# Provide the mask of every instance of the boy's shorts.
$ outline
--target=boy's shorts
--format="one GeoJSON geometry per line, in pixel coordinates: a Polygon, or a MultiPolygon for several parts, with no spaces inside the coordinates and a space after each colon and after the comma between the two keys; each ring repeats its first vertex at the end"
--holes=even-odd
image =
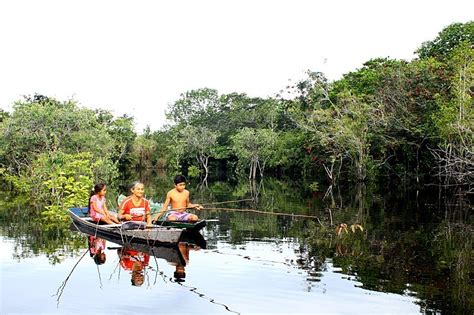
{"type": "Polygon", "coordinates": [[[171,215],[175,216],[177,219],[177,221],[189,221],[190,217],[192,214],[186,212],[170,211],[166,213],[166,219],[171,215]]]}

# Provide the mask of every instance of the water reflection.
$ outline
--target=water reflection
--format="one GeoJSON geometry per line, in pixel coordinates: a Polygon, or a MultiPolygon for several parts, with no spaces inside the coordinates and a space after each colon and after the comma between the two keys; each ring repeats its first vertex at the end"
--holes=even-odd
{"type": "Polygon", "coordinates": [[[129,271],[131,275],[131,284],[134,286],[141,286],[144,282],[144,275],[143,271],[146,266],[148,266],[150,258],[150,255],[146,253],[138,251],[130,247],[123,247],[116,250],[119,258],[119,264],[125,271],[129,271]]]}
{"type": "Polygon", "coordinates": [[[103,239],[90,235],[88,238],[88,242],[90,257],[92,257],[97,266],[105,263],[106,259],[105,249],[106,247],[106,241],[103,239]]]}
{"type": "Polygon", "coordinates": [[[178,243],[178,248],[184,260],[184,264],[178,264],[180,263],[175,264],[174,279],[175,281],[180,282],[184,282],[186,277],[185,266],[190,263],[189,262],[189,255],[190,251],[197,251],[201,249],[198,245],[190,243],[182,242],[178,243]]]}
{"type": "MultiPolygon", "coordinates": [[[[113,237],[112,242],[123,244],[123,246],[115,247],[108,247],[108,249],[116,251],[118,258],[118,263],[122,269],[130,274],[132,286],[142,286],[145,281],[145,275],[148,269],[152,269],[150,266],[150,257],[166,260],[168,264],[175,266],[174,276],[174,280],[178,282],[183,282],[186,276],[185,267],[189,262],[189,252],[199,250],[206,247],[207,243],[201,233],[194,231],[183,231],[181,241],[175,246],[153,246],[135,243],[122,243],[113,237]]],[[[90,255],[98,266],[106,262],[106,255],[104,251],[106,247],[106,240],[90,235],[87,237],[88,241],[90,255]]],[[[160,272],[157,268],[154,272],[160,272]]]]}
{"type": "MultiPolygon", "coordinates": [[[[238,276],[249,281],[260,274],[272,274],[272,279],[277,279],[283,271],[273,266],[271,258],[260,261],[249,253],[250,244],[265,242],[264,246],[291,244],[297,257],[285,265],[303,274],[305,290],[313,292],[324,289],[330,274],[335,273],[351,285],[373,294],[377,292],[392,293],[402,297],[414,296],[421,312],[464,313],[474,309],[472,207],[468,200],[455,200],[454,195],[442,194],[442,198],[432,191],[419,192],[406,190],[378,191],[371,186],[333,187],[328,193],[310,192],[294,183],[270,179],[260,183],[210,182],[206,185],[189,187],[196,202],[209,204],[230,200],[253,199],[233,204],[237,208],[254,208],[270,212],[283,212],[313,215],[321,218],[321,222],[293,217],[229,211],[202,211],[202,217],[216,219],[203,232],[208,242],[203,245],[170,248],[130,247],[142,258],[149,254],[148,261],[135,268],[136,279],[147,284],[147,274],[158,276],[168,267],[172,269],[164,281],[194,286],[193,279],[207,272],[208,264],[197,264],[194,258],[214,254],[219,247],[228,246],[228,251],[215,260],[209,260],[215,270],[217,279],[225,279],[244,269],[242,261],[263,264],[265,268],[252,270],[238,276]],[[236,252],[242,260],[221,264],[236,252]],[[350,225],[360,224],[365,230],[351,231],[350,225]],[[338,234],[336,228],[345,223],[348,229],[338,234]],[[166,266],[156,264],[155,259],[166,259],[166,266]],[[201,266],[202,270],[193,270],[193,266],[201,266]],[[209,248],[203,254],[202,248],[209,248]]],[[[43,255],[49,258],[51,264],[78,258],[85,246],[84,235],[61,229],[54,230],[30,219],[33,213],[23,206],[0,212],[1,234],[15,241],[11,251],[17,262],[43,255]]],[[[106,262],[100,266],[101,272],[116,265],[112,262],[120,256],[115,247],[113,251],[106,249],[106,262]]],[[[133,267],[125,272],[128,288],[134,272],[133,267]]],[[[227,290],[239,297],[239,289],[228,284],[227,290]]],[[[284,292],[298,296],[299,287],[284,292]]],[[[262,292],[272,289],[272,283],[261,287],[262,292]]],[[[282,255],[283,249],[277,247],[272,254],[282,255]]],[[[106,239],[106,245],[113,248],[115,244],[106,239]]],[[[192,234],[189,240],[184,240],[183,244],[192,244],[192,234]]],[[[209,296],[217,296],[222,292],[215,292],[209,296]]],[[[239,285],[245,286],[246,282],[242,280],[239,285]]],[[[118,270],[125,270],[117,263],[118,270]]],[[[128,244],[119,244],[122,249],[128,244]]],[[[212,289],[206,287],[208,295],[212,289]]],[[[267,301],[263,294],[259,298],[267,301]]],[[[288,283],[279,283],[283,287],[288,283]]]]}

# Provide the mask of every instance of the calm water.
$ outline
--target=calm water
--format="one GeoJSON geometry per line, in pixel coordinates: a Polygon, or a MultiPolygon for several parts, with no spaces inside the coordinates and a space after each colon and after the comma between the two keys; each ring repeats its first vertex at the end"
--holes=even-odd
{"type": "MultiPolygon", "coordinates": [[[[292,184],[269,179],[262,184],[218,182],[201,187],[191,185],[192,201],[210,204],[207,208],[218,207],[261,210],[270,212],[311,215],[319,218],[300,218],[292,216],[223,210],[208,210],[197,214],[204,218],[213,219],[201,233],[206,241],[206,246],[183,244],[178,249],[155,250],[156,257],[143,252],[143,248],[120,249],[119,245],[106,241],[105,263],[97,265],[88,251],[88,237],[78,232],[34,226],[22,220],[22,206],[1,209],[1,314],[26,313],[135,313],[260,314],[264,313],[363,314],[473,313],[472,210],[466,201],[441,199],[432,192],[407,192],[376,193],[365,187],[325,195],[325,191],[313,193],[292,184]],[[187,259],[184,278],[175,272],[183,265],[175,256],[187,259]],[[259,200],[228,203],[222,201],[253,198],[259,200]],[[143,279],[142,285],[132,285],[132,279],[143,279]]],[[[148,194],[157,201],[166,188],[155,183],[148,183],[148,194]]]]}

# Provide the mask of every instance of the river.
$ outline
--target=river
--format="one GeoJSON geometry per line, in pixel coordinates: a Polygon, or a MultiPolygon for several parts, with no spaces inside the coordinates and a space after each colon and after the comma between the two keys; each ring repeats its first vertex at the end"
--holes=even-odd
{"type": "MultiPolygon", "coordinates": [[[[196,214],[210,221],[201,232],[203,240],[183,243],[172,251],[157,249],[152,251],[131,245],[124,247],[105,240],[104,262],[93,258],[89,249],[97,240],[72,229],[60,229],[32,222],[25,214],[32,212],[21,200],[5,197],[0,209],[1,313],[96,314],[104,313],[225,314],[367,314],[472,313],[474,309],[472,242],[473,238],[472,207],[466,199],[434,188],[429,190],[383,189],[358,185],[313,191],[307,185],[268,178],[260,182],[215,181],[204,184],[192,183],[188,186],[193,202],[205,204],[206,209],[196,214]],[[185,259],[177,261],[175,254],[185,259]]],[[[147,197],[160,202],[168,187],[161,181],[147,182],[147,197]]]]}

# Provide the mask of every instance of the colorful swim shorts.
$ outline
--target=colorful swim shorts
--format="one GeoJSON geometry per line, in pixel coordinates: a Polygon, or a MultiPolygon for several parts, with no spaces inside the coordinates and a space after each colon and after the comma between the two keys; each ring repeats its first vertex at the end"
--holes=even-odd
{"type": "Polygon", "coordinates": [[[189,219],[192,214],[186,212],[170,211],[169,211],[166,216],[167,218],[171,215],[175,216],[177,219],[177,221],[189,221],[189,219]]]}

